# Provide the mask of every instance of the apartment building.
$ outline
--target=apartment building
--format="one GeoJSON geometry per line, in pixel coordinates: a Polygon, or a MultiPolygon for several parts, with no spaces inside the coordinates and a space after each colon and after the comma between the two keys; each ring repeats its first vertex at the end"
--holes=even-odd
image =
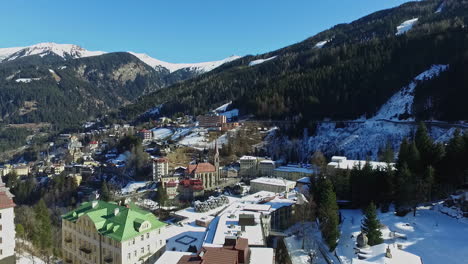
{"type": "Polygon", "coordinates": [[[76,209],[62,216],[62,244],[63,258],[65,263],[78,263],[82,264],[95,263],[113,263],[117,264],[136,263],[152,263],[158,259],[165,250],[164,223],[159,221],[152,213],[141,209],[132,204],[127,206],[120,206],[116,204],[102,201],[93,201],[84,203],[76,209]]]}
{"type": "Polygon", "coordinates": [[[168,159],[164,158],[157,158],[153,159],[153,181],[161,181],[162,177],[167,176],[169,173],[169,163],[168,159]]]}
{"type": "Polygon", "coordinates": [[[242,178],[254,178],[258,175],[257,169],[258,161],[257,157],[249,156],[244,156],[240,158],[240,165],[239,176],[242,178]]]}
{"type": "Polygon", "coordinates": [[[273,176],[274,168],[275,170],[275,162],[271,160],[265,159],[266,160],[261,160],[258,164],[258,172],[259,176],[265,176],[269,177],[273,176]]]}
{"type": "Polygon", "coordinates": [[[198,116],[197,119],[198,123],[199,121],[199,126],[202,127],[210,128],[215,127],[220,127],[227,122],[227,120],[226,116],[220,115],[207,115],[203,116],[198,116]]]}

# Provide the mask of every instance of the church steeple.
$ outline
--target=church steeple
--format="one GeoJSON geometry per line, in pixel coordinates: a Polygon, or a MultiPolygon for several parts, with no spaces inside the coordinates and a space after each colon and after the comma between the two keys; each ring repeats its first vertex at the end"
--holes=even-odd
{"type": "Polygon", "coordinates": [[[216,164],[214,164],[216,168],[216,170],[219,174],[219,152],[218,148],[217,139],[215,141],[215,147],[214,162],[216,164]]]}

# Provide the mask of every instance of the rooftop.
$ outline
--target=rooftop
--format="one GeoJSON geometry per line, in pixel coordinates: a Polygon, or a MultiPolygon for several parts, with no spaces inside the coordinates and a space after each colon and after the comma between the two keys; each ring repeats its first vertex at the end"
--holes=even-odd
{"type": "Polygon", "coordinates": [[[165,223],[159,221],[151,212],[143,210],[132,204],[127,207],[103,201],[93,201],[84,203],[76,209],[62,216],[62,219],[75,223],[79,218],[87,216],[95,225],[95,227],[101,235],[111,238],[118,241],[124,241],[135,237],[143,233],[165,226],[165,223]],[[147,228],[143,227],[148,224],[147,228]]]}
{"type": "MultiPolygon", "coordinates": [[[[345,157],[341,156],[333,156],[330,163],[328,163],[328,166],[333,167],[339,169],[351,169],[356,166],[360,167],[364,166],[367,162],[366,160],[349,160],[345,157]]],[[[369,161],[369,163],[372,167],[374,169],[385,168],[390,165],[393,169],[395,169],[394,165],[396,165],[394,163],[390,163],[373,161],[369,161]]]]}
{"type": "Polygon", "coordinates": [[[239,159],[242,161],[243,160],[257,160],[257,157],[251,156],[243,156],[239,159]]]}
{"type": "Polygon", "coordinates": [[[296,172],[301,173],[312,174],[313,172],[313,170],[309,168],[301,167],[297,165],[288,165],[286,166],[281,166],[275,169],[275,171],[290,172],[296,172]]]}
{"type": "Polygon", "coordinates": [[[189,174],[196,173],[194,174],[200,173],[215,172],[216,170],[215,166],[209,163],[200,163],[196,164],[190,164],[187,169],[188,174],[189,174]]]}
{"type": "Polygon", "coordinates": [[[367,264],[371,263],[380,264],[421,264],[423,263],[420,257],[411,253],[401,250],[394,244],[390,244],[382,243],[362,250],[362,253],[358,253],[358,255],[366,259],[353,258],[352,263],[355,264],[367,264]],[[391,253],[391,258],[385,257],[387,248],[389,248],[391,253]]]}
{"type": "Polygon", "coordinates": [[[253,180],[251,180],[251,183],[257,183],[273,185],[280,186],[289,186],[295,184],[295,182],[279,178],[261,177],[253,180]]]}

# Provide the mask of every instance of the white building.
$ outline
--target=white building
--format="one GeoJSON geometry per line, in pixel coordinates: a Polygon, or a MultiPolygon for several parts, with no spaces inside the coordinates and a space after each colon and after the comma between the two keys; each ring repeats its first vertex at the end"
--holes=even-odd
{"type": "Polygon", "coordinates": [[[285,166],[282,166],[275,169],[274,168],[274,172],[273,176],[290,180],[294,180],[294,181],[304,177],[311,177],[313,174],[313,170],[310,168],[306,166],[302,165],[289,165],[285,166]]]}
{"type": "Polygon", "coordinates": [[[62,244],[63,258],[65,263],[79,263],[83,264],[100,263],[113,263],[117,264],[132,263],[154,263],[162,254],[165,250],[166,242],[164,231],[165,223],[159,221],[151,212],[143,210],[133,205],[125,206],[120,206],[114,203],[110,203],[102,201],[93,201],[84,203],[77,209],[62,216],[62,244]]]}
{"type": "Polygon", "coordinates": [[[280,178],[261,177],[250,181],[250,193],[255,193],[261,191],[266,191],[276,193],[288,192],[294,188],[296,184],[294,181],[291,181],[280,178]]]}
{"type": "Polygon", "coordinates": [[[161,179],[163,176],[167,176],[169,173],[169,163],[168,159],[164,158],[156,158],[154,159],[153,160],[153,181],[161,181],[161,179]]]}
{"type": "Polygon", "coordinates": [[[275,163],[274,161],[267,159],[263,160],[261,160],[258,164],[258,168],[259,176],[265,176],[270,177],[274,175],[275,163]]]}
{"type": "Polygon", "coordinates": [[[10,193],[9,188],[6,188],[0,177],[0,263],[15,263],[15,234],[14,213],[14,209],[15,205],[13,201],[14,196],[10,193]]]}
{"type": "MultiPolygon", "coordinates": [[[[330,163],[329,162],[327,166],[328,172],[332,173],[338,169],[347,170],[345,169],[350,169],[350,170],[356,167],[362,168],[365,164],[366,166],[367,161],[363,160],[348,160],[346,157],[342,156],[333,156],[330,163]]],[[[369,163],[374,170],[381,169],[386,169],[389,165],[394,171],[395,169],[395,164],[393,163],[379,162],[373,161],[369,161],[369,163]]]]}
{"type": "Polygon", "coordinates": [[[240,167],[239,176],[243,178],[252,178],[256,177],[258,173],[257,171],[257,167],[258,161],[257,157],[249,156],[244,156],[240,158],[240,167]]]}

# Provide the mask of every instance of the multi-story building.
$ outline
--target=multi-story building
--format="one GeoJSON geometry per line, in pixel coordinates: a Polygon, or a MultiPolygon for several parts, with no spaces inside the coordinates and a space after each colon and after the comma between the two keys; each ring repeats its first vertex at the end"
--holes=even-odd
{"type": "Polygon", "coordinates": [[[253,178],[257,176],[258,174],[257,169],[258,161],[257,157],[249,156],[244,156],[240,158],[240,165],[239,176],[243,178],[253,178]]]}
{"type": "Polygon", "coordinates": [[[170,181],[163,183],[165,184],[166,192],[168,196],[169,199],[174,199],[178,194],[178,187],[179,181],[177,180],[168,180],[170,181]]]}
{"type": "Polygon", "coordinates": [[[220,115],[206,115],[204,116],[198,116],[197,118],[200,127],[212,128],[213,127],[222,127],[227,121],[227,120],[226,116],[220,115]]]}
{"type": "Polygon", "coordinates": [[[183,200],[188,200],[188,201],[192,200],[197,197],[203,196],[204,194],[204,189],[203,182],[199,179],[183,179],[185,180],[181,180],[179,184],[178,191],[180,195],[180,199],[183,200]]]}
{"type": "Polygon", "coordinates": [[[286,180],[281,178],[274,178],[262,177],[250,181],[251,187],[250,186],[250,191],[251,193],[255,193],[261,191],[266,191],[276,193],[288,192],[295,187],[296,183],[293,181],[286,180]]]}
{"type": "MultiPolygon", "coordinates": [[[[333,156],[330,163],[327,164],[327,172],[331,174],[333,174],[338,170],[342,170],[351,169],[355,167],[362,167],[366,164],[367,160],[348,160],[346,157],[342,156],[333,156]]],[[[378,162],[374,161],[369,161],[370,166],[375,170],[380,168],[385,170],[388,166],[389,167],[393,170],[395,170],[395,163],[378,162]]]]}
{"type": "Polygon", "coordinates": [[[84,203],[78,208],[62,216],[62,242],[63,258],[65,263],[79,263],[83,264],[92,263],[113,263],[117,264],[132,263],[144,263],[148,262],[152,263],[158,259],[165,250],[166,241],[164,237],[164,223],[159,221],[152,213],[141,209],[132,204],[127,206],[120,206],[116,204],[102,201],[93,201],[84,203]]]}
{"type": "Polygon", "coordinates": [[[282,178],[295,181],[301,178],[305,177],[309,177],[313,175],[313,170],[303,165],[288,165],[286,166],[282,166],[275,169],[274,170],[273,176],[275,177],[282,178]]]}
{"type": "Polygon", "coordinates": [[[9,188],[6,188],[0,177],[0,263],[16,263],[15,258],[15,234],[14,213],[14,209],[15,205],[13,201],[14,196],[10,193],[9,188]]]}
{"type": "Polygon", "coordinates": [[[270,177],[274,175],[273,172],[275,168],[275,162],[271,160],[265,159],[266,160],[261,160],[258,164],[258,172],[259,176],[265,176],[270,177]]]}
{"type": "Polygon", "coordinates": [[[139,131],[138,134],[143,140],[151,140],[152,138],[152,132],[146,129],[143,129],[139,131]]]}
{"type": "Polygon", "coordinates": [[[164,158],[157,158],[153,159],[153,181],[161,181],[162,177],[167,176],[169,173],[169,163],[168,159],[164,158]]]}

